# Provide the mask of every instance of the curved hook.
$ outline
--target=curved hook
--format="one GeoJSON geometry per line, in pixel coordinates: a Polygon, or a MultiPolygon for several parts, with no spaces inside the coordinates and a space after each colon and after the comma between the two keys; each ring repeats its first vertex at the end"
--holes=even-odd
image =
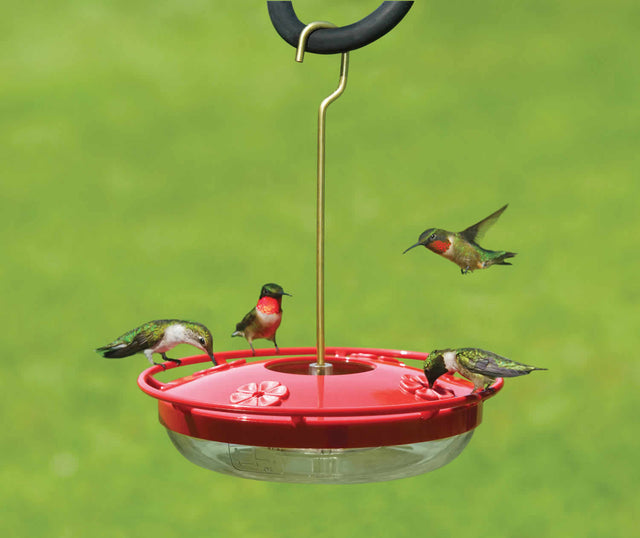
{"type": "MultiPolygon", "coordinates": [[[[326,112],[326,108],[342,94],[346,88],[349,60],[349,52],[343,52],[341,56],[341,66],[340,71],[339,86],[333,93],[323,100],[320,106],[319,113],[320,124],[323,124],[326,112]]],[[[296,62],[302,63],[307,46],[309,36],[318,29],[337,28],[334,24],[324,21],[316,21],[306,25],[300,34],[297,46],[296,54],[295,58],[296,62]]]]}
{"type": "MultiPolygon", "coordinates": [[[[413,5],[413,1],[384,1],[376,10],[362,20],[344,27],[327,27],[313,34],[309,40],[306,50],[313,53],[324,54],[342,53],[357,49],[367,45],[386,34],[400,22],[413,5]]],[[[300,36],[306,25],[299,20],[293,8],[291,1],[268,1],[268,10],[273,25],[280,36],[292,46],[298,47],[300,36]]]]}
{"type": "Polygon", "coordinates": [[[308,39],[311,33],[319,29],[337,28],[335,24],[325,21],[315,21],[306,25],[300,33],[297,43],[295,61],[301,63],[303,62],[304,54],[307,49],[307,45],[308,39]]]}

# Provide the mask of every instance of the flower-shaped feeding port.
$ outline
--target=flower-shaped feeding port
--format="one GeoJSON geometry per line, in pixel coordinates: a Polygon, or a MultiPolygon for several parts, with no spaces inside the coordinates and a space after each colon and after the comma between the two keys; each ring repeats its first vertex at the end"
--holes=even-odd
{"type": "MultiPolygon", "coordinates": [[[[279,356],[269,349],[257,350],[257,361],[245,362],[252,356],[250,351],[216,352],[219,365],[165,382],[155,379],[154,375],[163,372],[161,366],[154,366],[141,373],[138,382],[141,389],[158,400],[158,415],[173,443],[188,460],[208,469],[245,478],[300,483],[359,483],[396,479],[428,472],[447,464],[460,454],[481,422],[483,402],[497,393],[502,386],[502,379],[493,384],[493,390],[472,394],[473,385],[465,380],[443,374],[433,389],[429,388],[421,368],[427,353],[374,349],[328,347],[325,352],[334,369],[332,375],[310,375],[308,366],[317,359],[316,348],[281,348],[279,356]],[[408,366],[404,360],[419,361],[419,368],[408,366]]],[[[182,359],[182,366],[168,369],[166,375],[186,366],[206,362],[209,358],[203,355],[182,359]]]]}
{"type": "Polygon", "coordinates": [[[452,397],[454,396],[454,392],[438,384],[431,388],[424,376],[406,374],[401,377],[400,384],[401,389],[406,392],[414,395],[417,400],[438,400],[452,397]]]}
{"type": "Polygon", "coordinates": [[[237,404],[247,406],[261,406],[261,407],[278,405],[288,396],[289,392],[287,387],[276,381],[263,381],[258,384],[253,382],[245,384],[239,387],[230,395],[229,399],[232,404],[237,404]]]}

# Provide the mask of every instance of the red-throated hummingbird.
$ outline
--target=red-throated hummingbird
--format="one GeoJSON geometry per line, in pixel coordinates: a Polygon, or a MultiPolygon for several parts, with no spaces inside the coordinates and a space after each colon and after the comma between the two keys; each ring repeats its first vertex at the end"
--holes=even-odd
{"type": "Polygon", "coordinates": [[[434,252],[456,263],[461,269],[462,274],[496,265],[512,265],[506,259],[513,257],[516,253],[505,251],[494,251],[485,249],[476,243],[484,234],[497,220],[507,207],[506,205],[484,219],[460,232],[453,232],[436,228],[429,228],[420,235],[419,241],[404,251],[405,253],[413,248],[421,245],[434,252]]]}
{"type": "Polygon", "coordinates": [[[269,283],[262,287],[259,299],[256,306],[248,313],[244,317],[236,326],[236,331],[231,335],[232,337],[241,336],[247,340],[251,348],[253,355],[255,355],[255,350],[252,343],[253,340],[263,338],[273,342],[278,354],[279,350],[276,340],[276,332],[281,323],[282,315],[281,303],[283,295],[292,296],[288,293],[284,292],[283,288],[277,284],[269,283]]]}

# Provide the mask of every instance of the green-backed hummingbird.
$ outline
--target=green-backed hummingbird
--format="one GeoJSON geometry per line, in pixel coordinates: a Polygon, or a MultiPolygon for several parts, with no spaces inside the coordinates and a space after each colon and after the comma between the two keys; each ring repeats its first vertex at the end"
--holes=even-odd
{"type": "Polygon", "coordinates": [[[278,354],[279,350],[276,340],[276,332],[281,323],[282,315],[282,311],[281,304],[283,295],[291,296],[288,292],[287,294],[279,284],[269,283],[262,287],[259,299],[256,306],[249,312],[244,317],[241,322],[237,323],[235,332],[231,335],[232,337],[241,336],[247,340],[251,348],[253,355],[255,355],[255,350],[252,343],[253,340],[263,338],[273,342],[278,354]]]}
{"type": "Polygon", "coordinates": [[[429,353],[424,365],[424,372],[431,388],[439,377],[445,373],[457,372],[474,383],[473,393],[486,387],[499,377],[514,377],[524,375],[536,370],[546,370],[546,368],[540,368],[519,363],[491,352],[476,348],[461,348],[459,349],[451,349],[435,350],[429,353]]]}
{"type": "Polygon", "coordinates": [[[514,257],[516,253],[505,251],[498,251],[486,250],[476,243],[496,221],[508,206],[507,204],[486,218],[460,232],[453,232],[436,228],[429,228],[420,235],[419,241],[404,251],[405,253],[413,248],[421,245],[434,252],[456,263],[461,269],[462,274],[496,265],[512,265],[504,260],[514,257]]]}
{"type": "Polygon", "coordinates": [[[196,347],[207,353],[213,364],[217,365],[212,349],[212,336],[209,330],[202,324],[190,321],[171,319],[163,319],[148,322],[127,332],[105,346],[95,350],[106,358],[121,358],[143,353],[151,364],[159,365],[166,369],[164,364],[154,362],[152,356],[154,352],[161,355],[164,361],[169,361],[181,364],[180,359],[172,359],[166,356],[166,352],[181,344],[188,344],[196,347]]]}

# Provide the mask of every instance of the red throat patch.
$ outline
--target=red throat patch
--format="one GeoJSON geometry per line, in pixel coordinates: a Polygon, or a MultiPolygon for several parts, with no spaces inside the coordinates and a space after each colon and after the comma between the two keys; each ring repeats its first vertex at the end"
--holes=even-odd
{"type": "Polygon", "coordinates": [[[264,297],[258,300],[256,309],[265,314],[275,314],[280,312],[280,303],[277,299],[270,297],[264,297]]]}
{"type": "Polygon", "coordinates": [[[442,254],[448,250],[451,244],[449,241],[444,241],[436,240],[434,241],[428,245],[428,248],[434,252],[441,254],[442,254]]]}

